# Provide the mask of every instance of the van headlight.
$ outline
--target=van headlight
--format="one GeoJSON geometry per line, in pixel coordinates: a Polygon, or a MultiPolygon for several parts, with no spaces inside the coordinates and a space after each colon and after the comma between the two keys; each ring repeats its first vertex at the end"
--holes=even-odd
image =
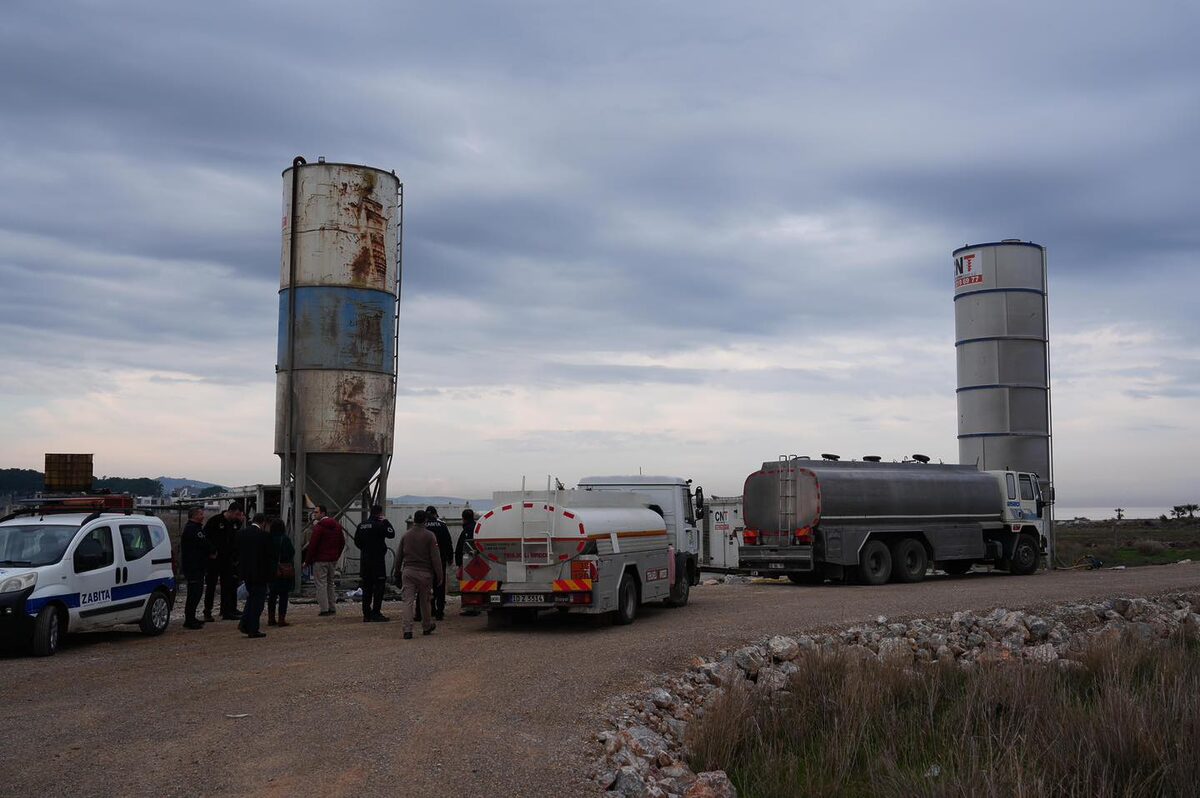
{"type": "Polygon", "coordinates": [[[5,579],[0,585],[0,593],[16,592],[33,587],[37,581],[37,576],[36,572],[28,573],[5,579]]]}

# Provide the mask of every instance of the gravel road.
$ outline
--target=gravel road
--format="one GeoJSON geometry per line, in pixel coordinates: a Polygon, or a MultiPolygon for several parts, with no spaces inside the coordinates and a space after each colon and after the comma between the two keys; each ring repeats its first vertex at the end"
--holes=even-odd
{"type": "Polygon", "coordinates": [[[706,654],[772,633],[791,633],[857,622],[876,616],[933,616],[964,609],[1026,607],[1085,598],[1144,594],[1200,587],[1200,564],[1092,572],[1061,572],[1025,578],[976,573],[959,579],[933,578],[920,585],[796,587],[786,583],[705,586],[693,589],[688,608],[646,608],[633,627],[593,627],[581,618],[544,617],[536,626],[487,631],[483,619],[449,616],[432,637],[403,641],[399,623],[363,624],[355,606],[342,604],[335,618],[316,618],[316,607],[298,607],[288,618],[296,623],[261,640],[243,639],[232,622],[218,622],[193,633],[174,626],[160,639],[147,639],[129,631],[76,636],[53,659],[1,658],[0,702],[5,718],[0,736],[0,795],[179,794],[544,796],[596,792],[583,776],[597,753],[598,709],[614,694],[636,689],[646,676],[682,666],[694,654],[706,654]]]}

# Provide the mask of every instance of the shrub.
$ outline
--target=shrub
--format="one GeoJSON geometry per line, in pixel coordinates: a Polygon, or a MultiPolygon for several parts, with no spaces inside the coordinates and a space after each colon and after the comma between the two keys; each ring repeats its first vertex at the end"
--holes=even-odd
{"type": "Polygon", "coordinates": [[[1162,554],[1166,552],[1168,547],[1164,543],[1152,539],[1138,540],[1134,546],[1137,552],[1145,556],[1152,556],[1162,554]]]}
{"type": "Polygon", "coordinates": [[[743,796],[841,795],[1114,796],[1194,795],[1200,780],[1200,757],[1195,756],[1196,739],[1200,739],[1200,651],[1193,642],[1114,640],[1090,650],[1076,667],[1013,662],[963,669],[947,664],[914,670],[840,654],[808,654],[800,659],[788,693],[768,695],[751,687],[737,687],[710,703],[703,717],[690,725],[688,742],[695,771],[725,769],[743,796]]]}

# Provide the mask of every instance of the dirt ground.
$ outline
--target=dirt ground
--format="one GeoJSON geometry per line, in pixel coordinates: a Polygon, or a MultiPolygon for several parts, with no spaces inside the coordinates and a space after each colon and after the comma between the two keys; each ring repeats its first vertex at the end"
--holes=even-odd
{"type": "Polygon", "coordinates": [[[343,604],[334,618],[317,618],[315,606],[296,607],[288,629],[267,628],[268,638],[250,641],[237,633],[234,622],[218,622],[193,633],[174,624],[162,638],[146,639],[131,631],[74,636],[54,658],[0,658],[0,701],[5,717],[0,736],[0,794],[9,795],[227,795],[552,796],[596,792],[583,776],[597,754],[598,709],[614,694],[636,689],[648,675],[683,666],[690,658],[772,633],[791,633],[860,621],[875,616],[930,616],[967,608],[1026,607],[1090,597],[1143,594],[1200,587],[1200,563],[1111,571],[1041,573],[1027,578],[992,574],[932,578],[919,585],[799,587],[784,583],[703,586],[693,590],[691,604],[683,609],[647,608],[632,627],[593,626],[580,617],[545,617],[533,626],[488,631],[483,619],[450,615],[431,637],[402,641],[400,623],[363,624],[357,606],[343,604]]]}

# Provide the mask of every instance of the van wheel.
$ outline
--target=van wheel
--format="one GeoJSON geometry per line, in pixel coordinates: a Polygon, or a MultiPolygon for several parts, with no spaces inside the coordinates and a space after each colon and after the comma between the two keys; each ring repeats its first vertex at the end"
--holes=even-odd
{"type": "Polygon", "coordinates": [[[928,565],[928,557],[924,547],[920,542],[912,538],[904,538],[896,543],[891,551],[892,559],[892,579],[897,582],[904,583],[913,583],[923,581],[928,565]]]}
{"type": "Polygon", "coordinates": [[[157,592],[151,594],[140,623],[140,629],[145,635],[156,636],[162,634],[168,626],[170,618],[170,603],[165,593],[157,592]]]}
{"type": "Polygon", "coordinates": [[[663,601],[667,607],[682,607],[686,605],[689,599],[691,582],[686,560],[682,560],[676,567],[676,580],[670,591],[669,597],[663,601]]]}
{"type": "Polygon", "coordinates": [[[39,657],[50,656],[57,652],[63,630],[61,615],[57,607],[48,604],[40,610],[35,621],[32,642],[32,651],[34,655],[39,657]]]}
{"type": "Polygon", "coordinates": [[[886,583],[891,576],[892,568],[892,561],[891,554],[888,548],[881,540],[871,540],[864,545],[861,551],[858,572],[859,580],[864,584],[876,586],[886,583]]]}
{"type": "Polygon", "coordinates": [[[638,593],[636,583],[627,570],[623,575],[619,584],[618,593],[618,605],[616,613],[616,622],[621,625],[627,625],[633,623],[636,617],[638,605],[638,593]]]}
{"type": "Polygon", "coordinates": [[[1020,534],[1015,542],[1012,557],[1010,561],[1010,573],[1017,575],[1031,575],[1037,570],[1039,555],[1036,539],[1028,534],[1020,534]]]}

